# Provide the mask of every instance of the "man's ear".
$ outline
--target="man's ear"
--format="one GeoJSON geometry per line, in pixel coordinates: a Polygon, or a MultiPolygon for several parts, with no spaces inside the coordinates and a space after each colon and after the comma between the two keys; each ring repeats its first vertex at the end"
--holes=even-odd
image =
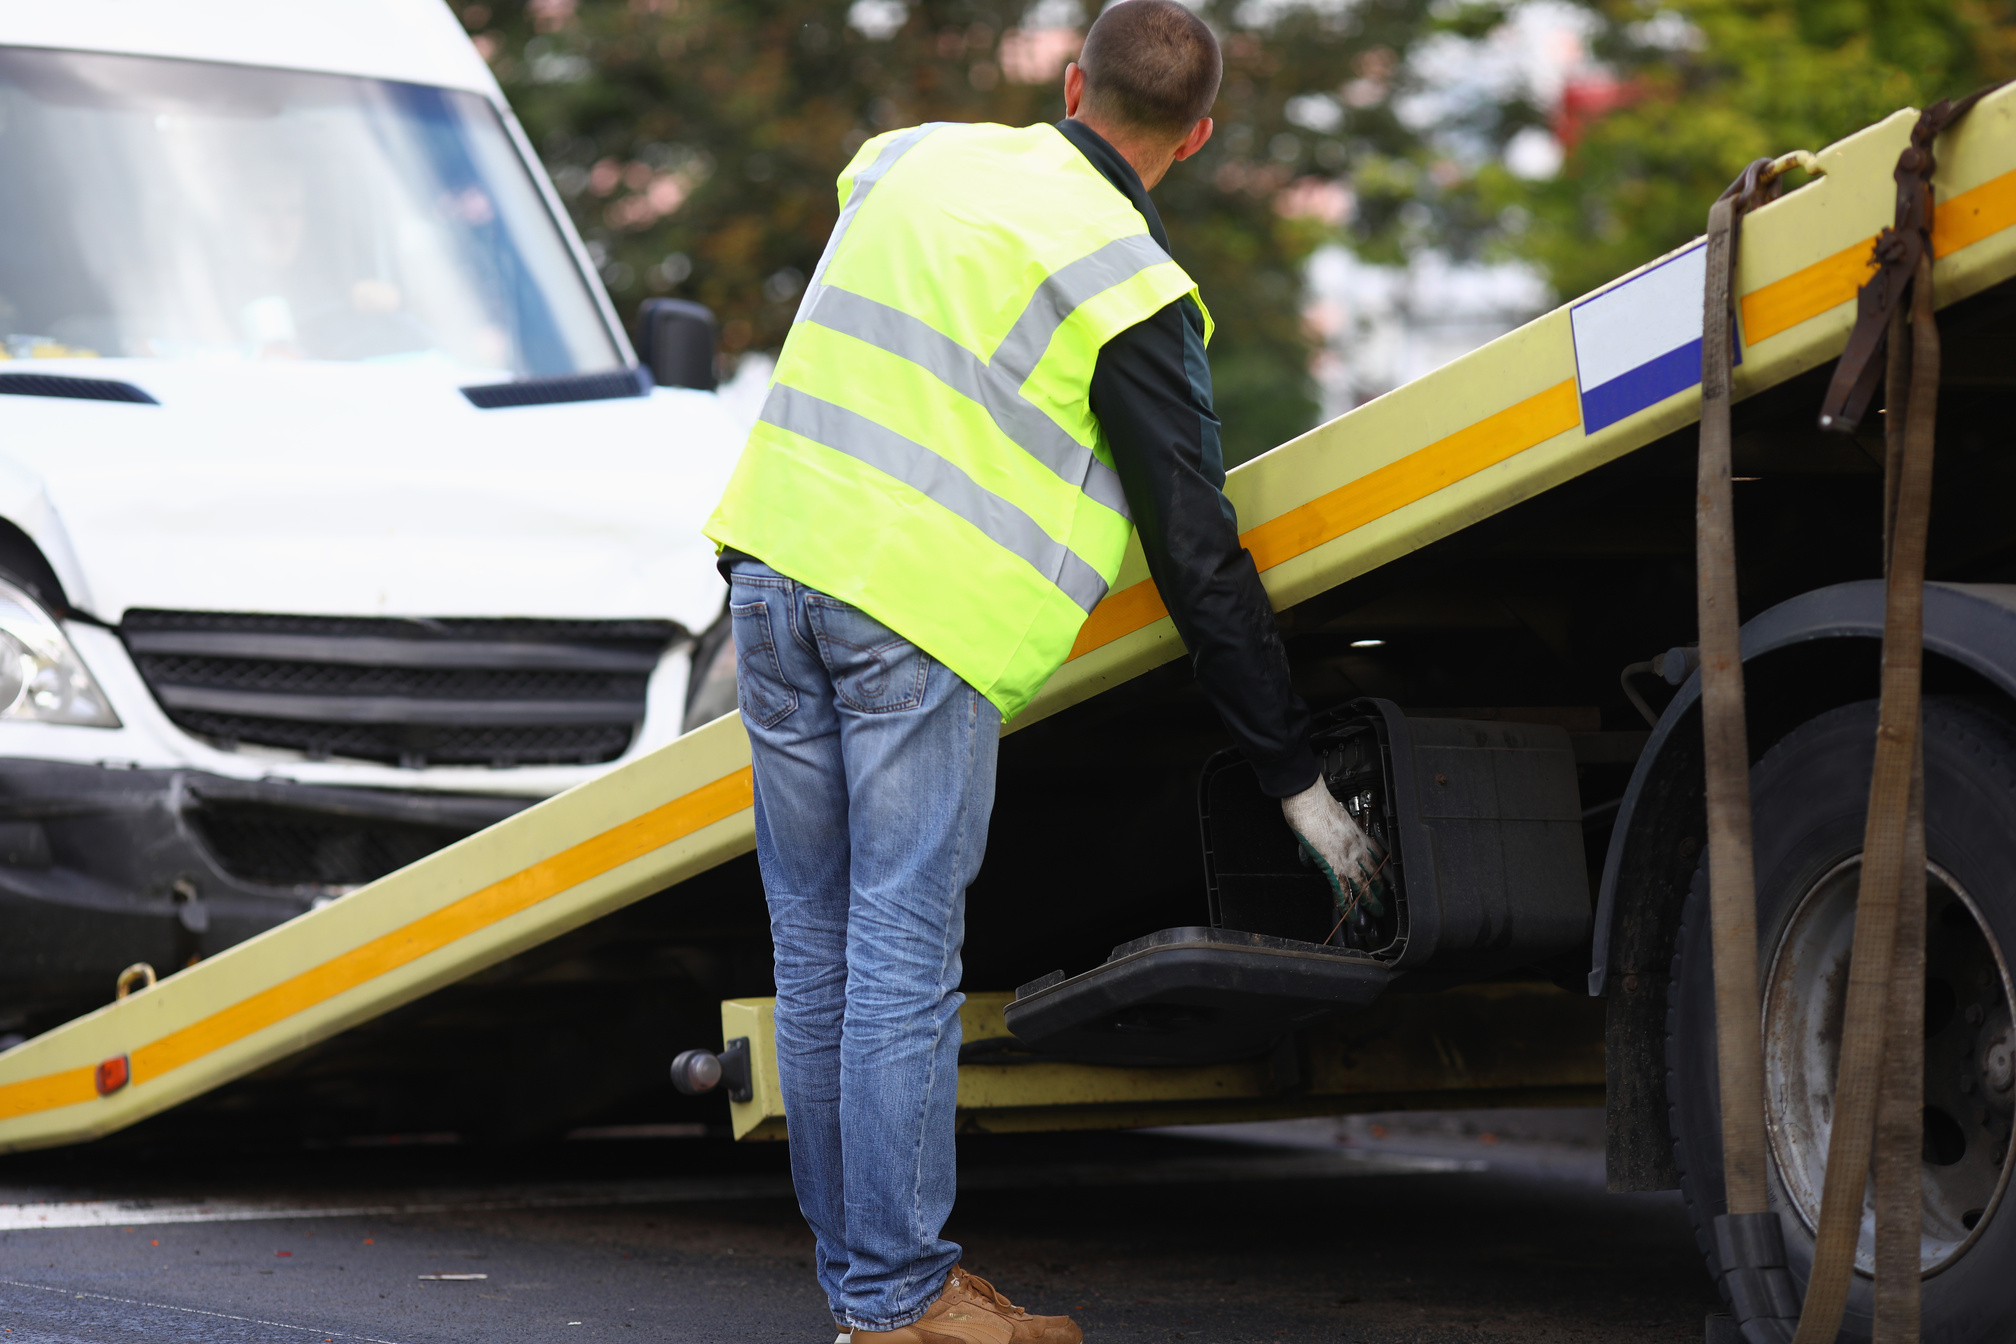
{"type": "Polygon", "coordinates": [[[1083,71],[1075,62],[1067,63],[1064,74],[1065,115],[1068,119],[1076,116],[1083,98],[1085,82],[1083,71]]]}
{"type": "Polygon", "coordinates": [[[1175,151],[1174,160],[1179,162],[1190,157],[1202,149],[1212,136],[1214,125],[1212,118],[1206,117],[1199,120],[1175,151]]]}

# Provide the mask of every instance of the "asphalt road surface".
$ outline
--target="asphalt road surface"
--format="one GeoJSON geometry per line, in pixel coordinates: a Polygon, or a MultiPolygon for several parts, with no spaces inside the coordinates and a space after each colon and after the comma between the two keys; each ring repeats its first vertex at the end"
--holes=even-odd
{"type": "MultiPolygon", "coordinates": [[[[520,1340],[828,1344],[834,1336],[809,1268],[810,1239],[789,1196],[781,1149],[693,1136],[628,1134],[502,1154],[415,1140],[256,1155],[104,1152],[86,1148],[0,1159],[0,1344],[164,1340],[272,1344],[501,1344],[520,1340]]],[[[1124,1135],[1095,1134],[961,1141],[962,1194],[948,1233],[966,1246],[968,1264],[1032,1310],[1073,1313],[1094,1342],[1429,1344],[1544,1340],[1551,1344],[1699,1342],[1714,1299],[1676,1195],[1606,1196],[1601,1187],[1600,1116],[1478,1112],[1462,1116],[1372,1118],[1124,1135]]]]}

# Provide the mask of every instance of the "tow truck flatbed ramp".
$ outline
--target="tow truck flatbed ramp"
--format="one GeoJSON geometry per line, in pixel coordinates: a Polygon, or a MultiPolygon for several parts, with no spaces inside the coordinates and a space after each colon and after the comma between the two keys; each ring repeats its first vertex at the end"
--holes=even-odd
{"type": "MultiPolygon", "coordinates": [[[[734,715],[138,992],[0,1054],[0,1151],[83,1141],[130,1125],[752,849],[749,747],[734,715]]],[[[1235,470],[1227,486],[1275,607],[1290,607],[1444,538],[1684,427],[1698,417],[1701,246],[1698,241],[1235,470]]],[[[1819,153],[1823,176],[1746,218],[1739,276],[1741,349],[1736,395],[1747,396],[1832,360],[1843,347],[1874,238],[1893,213],[1892,169],[1916,115],[1907,109],[1819,153]]],[[[1940,143],[1935,251],[1941,305],[1980,293],[2016,274],[2016,90],[1993,94],[1940,143]]],[[[1012,732],[1181,656],[1182,648],[1135,546],[1064,666],[1012,732]]]]}

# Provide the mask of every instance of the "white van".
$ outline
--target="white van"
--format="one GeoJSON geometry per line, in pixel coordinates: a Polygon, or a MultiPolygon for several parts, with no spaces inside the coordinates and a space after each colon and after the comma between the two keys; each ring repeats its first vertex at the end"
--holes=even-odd
{"type": "Polygon", "coordinates": [[[324,6],[261,0],[0,0],[0,1043],[108,999],[121,968],[144,961],[164,975],[678,735],[689,708],[688,669],[725,596],[700,526],[730,471],[742,435],[712,390],[712,320],[694,305],[659,303],[641,366],[564,211],[485,65],[442,0],[352,0],[324,6]]]}

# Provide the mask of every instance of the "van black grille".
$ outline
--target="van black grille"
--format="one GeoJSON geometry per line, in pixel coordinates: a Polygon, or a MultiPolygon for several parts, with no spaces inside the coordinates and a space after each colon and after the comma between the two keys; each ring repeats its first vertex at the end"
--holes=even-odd
{"type": "Polygon", "coordinates": [[[591,763],[613,760],[627,748],[644,716],[649,676],[679,628],[669,621],[581,621],[346,618],[136,610],[127,614],[120,631],[141,672],[169,717],[184,729],[219,741],[289,748],[314,756],[356,757],[409,765],[591,763]]]}

